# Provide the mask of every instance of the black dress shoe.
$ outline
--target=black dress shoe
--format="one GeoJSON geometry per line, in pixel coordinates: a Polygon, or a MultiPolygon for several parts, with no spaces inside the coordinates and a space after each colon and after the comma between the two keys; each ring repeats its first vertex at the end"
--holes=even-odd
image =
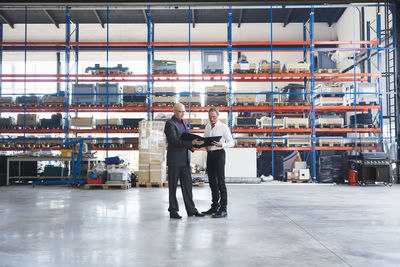
{"type": "Polygon", "coordinates": [[[201,213],[200,214],[197,210],[196,212],[190,215],[187,216],[203,217],[206,215],[201,213]]]}
{"type": "Polygon", "coordinates": [[[221,210],[219,211],[213,215],[212,214],[212,218],[222,218],[227,216],[227,211],[221,210]]]}
{"type": "Polygon", "coordinates": [[[202,212],[202,214],[207,215],[211,215],[217,212],[218,210],[211,208],[209,210],[202,212]]]}
{"type": "Polygon", "coordinates": [[[170,213],[170,218],[176,219],[180,219],[183,217],[181,216],[177,213],[170,213]]]}

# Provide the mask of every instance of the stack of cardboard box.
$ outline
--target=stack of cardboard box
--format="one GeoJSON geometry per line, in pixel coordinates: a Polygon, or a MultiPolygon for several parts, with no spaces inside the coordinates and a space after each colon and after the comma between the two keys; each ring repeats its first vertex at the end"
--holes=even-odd
{"type": "Polygon", "coordinates": [[[166,162],[165,158],[166,148],[166,143],[164,133],[165,122],[161,121],[146,121],[144,120],[139,123],[139,184],[163,184],[166,180],[166,162]]]}

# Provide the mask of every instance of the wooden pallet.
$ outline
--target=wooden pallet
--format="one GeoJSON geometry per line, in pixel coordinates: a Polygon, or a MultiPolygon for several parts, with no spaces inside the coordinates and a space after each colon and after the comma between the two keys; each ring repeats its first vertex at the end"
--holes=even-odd
{"type": "Polygon", "coordinates": [[[317,73],[340,73],[341,71],[341,69],[336,68],[334,69],[321,69],[317,70],[316,74],[317,73]]]}
{"type": "Polygon", "coordinates": [[[308,180],[292,179],[287,179],[287,182],[296,183],[311,183],[311,180],[310,179],[308,180]]]}
{"type": "Polygon", "coordinates": [[[327,123],[323,123],[325,124],[320,124],[315,127],[319,128],[344,128],[344,125],[343,124],[327,123]]]}
{"type": "Polygon", "coordinates": [[[256,106],[258,105],[254,102],[237,102],[232,105],[234,106],[256,106]]]}
{"type": "Polygon", "coordinates": [[[146,103],[144,102],[124,102],[123,106],[128,107],[145,107],[146,105],[146,103]]]}
{"type": "Polygon", "coordinates": [[[83,187],[83,189],[100,189],[107,190],[113,188],[122,189],[124,190],[132,188],[130,183],[128,184],[85,184],[83,187]]]}
{"type": "Polygon", "coordinates": [[[299,73],[303,74],[310,73],[310,70],[305,68],[294,68],[286,70],[286,73],[301,74],[299,73]]]}
{"type": "MultiPolygon", "coordinates": [[[[190,105],[192,107],[201,107],[201,103],[195,103],[191,102],[190,105]]],[[[189,102],[181,102],[183,105],[188,106],[189,106],[189,102]]]]}
{"type": "MultiPolygon", "coordinates": [[[[379,125],[371,124],[357,124],[357,128],[362,128],[366,129],[367,128],[377,128],[378,126],[379,125]]],[[[349,125],[349,128],[355,128],[355,125],[349,125]]]]}
{"type": "Polygon", "coordinates": [[[320,146],[325,147],[340,147],[342,146],[342,142],[337,141],[333,141],[329,142],[325,141],[324,142],[320,143],[322,142],[319,143],[320,146]]]}
{"type": "MultiPolygon", "coordinates": [[[[203,182],[199,182],[197,183],[192,183],[192,186],[195,187],[204,187],[205,183],[203,182]]],[[[164,187],[168,187],[168,182],[164,182],[166,183],[163,183],[164,187]]],[[[180,184],[177,185],[180,187],[180,184]]]]}
{"type": "Polygon", "coordinates": [[[291,129],[295,128],[294,129],[304,128],[308,128],[308,125],[306,124],[289,124],[291,125],[287,125],[286,127],[291,129]]]}
{"type": "MultiPolygon", "coordinates": [[[[119,127],[118,125],[108,125],[108,129],[116,130],[120,128],[119,127]]],[[[96,125],[96,129],[101,129],[105,130],[107,129],[107,125],[96,125]]]]}
{"type": "Polygon", "coordinates": [[[259,127],[256,125],[250,124],[252,125],[246,125],[242,124],[240,125],[236,125],[236,128],[239,129],[255,129],[259,127]]]}
{"type": "Polygon", "coordinates": [[[159,188],[164,187],[168,187],[168,183],[167,182],[161,183],[141,183],[137,182],[135,185],[136,188],[143,187],[149,188],[151,187],[155,187],[159,188]]]}
{"type": "Polygon", "coordinates": [[[171,103],[153,103],[153,106],[156,107],[169,107],[174,105],[176,103],[169,102],[171,103]]]}

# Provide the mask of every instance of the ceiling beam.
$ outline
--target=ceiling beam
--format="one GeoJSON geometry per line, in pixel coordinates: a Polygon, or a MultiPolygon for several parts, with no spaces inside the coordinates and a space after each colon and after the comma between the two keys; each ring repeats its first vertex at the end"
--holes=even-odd
{"type": "Polygon", "coordinates": [[[328,26],[331,27],[335,21],[337,21],[339,17],[342,10],[343,9],[338,8],[337,7],[336,12],[333,12],[331,17],[328,20],[328,26]]]}
{"type": "Polygon", "coordinates": [[[57,23],[52,15],[45,9],[43,9],[43,11],[47,16],[52,23],[58,28],[59,28],[59,23],[57,23]]]}
{"type": "Polygon", "coordinates": [[[105,26],[104,28],[104,23],[101,19],[99,14],[97,10],[93,10],[94,13],[98,21],[101,25],[101,26],[104,30],[105,26]]]}
{"type": "Polygon", "coordinates": [[[238,23],[237,27],[238,26],[239,29],[241,26],[241,22],[242,24],[244,10],[242,9],[240,9],[239,18],[238,23]]]}
{"type": "Polygon", "coordinates": [[[193,9],[191,9],[191,18],[193,26],[194,29],[195,27],[196,21],[195,14],[195,10],[193,9]]]}
{"type": "Polygon", "coordinates": [[[287,13],[284,19],[283,27],[285,27],[290,23],[292,14],[293,12],[293,8],[288,8],[287,11],[287,13]]]}
{"type": "Polygon", "coordinates": [[[6,23],[12,28],[14,29],[14,23],[13,23],[0,12],[0,19],[4,21],[6,23]]]}

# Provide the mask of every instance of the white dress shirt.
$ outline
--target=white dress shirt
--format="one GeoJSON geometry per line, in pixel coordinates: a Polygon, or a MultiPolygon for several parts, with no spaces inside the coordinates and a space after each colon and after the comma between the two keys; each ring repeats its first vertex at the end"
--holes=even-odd
{"type": "Polygon", "coordinates": [[[212,123],[208,123],[205,128],[204,138],[205,137],[222,136],[220,140],[221,144],[222,142],[222,147],[213,146],[212,145],[210,150],[216,150],[223,149],[227,147],[234,147],[235,143],[228,126],[226,124],[222,123],[219,120],[212,129],[211,124],[212,123]]]}

